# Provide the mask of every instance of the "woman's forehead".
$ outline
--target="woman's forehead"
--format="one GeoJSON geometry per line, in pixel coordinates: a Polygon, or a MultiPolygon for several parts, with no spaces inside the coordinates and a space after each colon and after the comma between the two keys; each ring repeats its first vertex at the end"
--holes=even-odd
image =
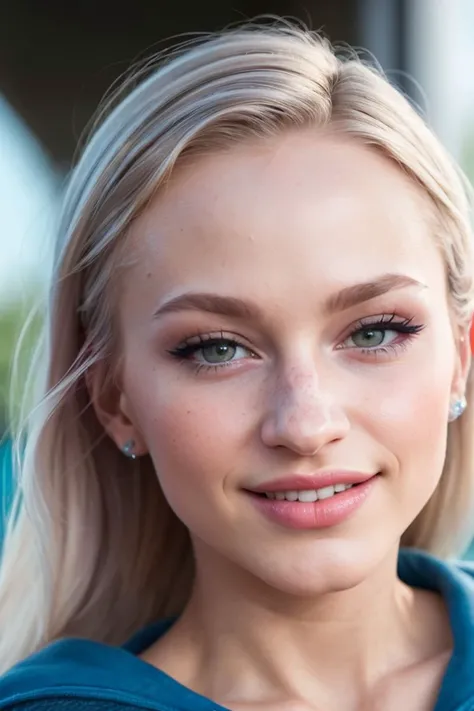
{"type": "Polygon", "coordinates": [[[150,277],[161,291],[173,290],[184,284],[200,288],[211,285],[228,289],[234,284],[246,287],[263,280],[268,288],[312,284],[330,275],[336,281],[348,283],[398,271],[426,283],[431,269],[439,276],[441,258],[430,231],[420,190],[392,162],[356,142],[307,133],[293,134],[259,145],[239,146],[227,152],[200,159],[180,174],[135,224],[130,245],[137,253],[137,278],[150,277]]]}

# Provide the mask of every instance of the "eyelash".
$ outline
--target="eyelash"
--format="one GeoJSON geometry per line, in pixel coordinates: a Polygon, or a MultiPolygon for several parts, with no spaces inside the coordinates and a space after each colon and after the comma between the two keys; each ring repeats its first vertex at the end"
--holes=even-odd
{"type": "MultiPolygon", "coordinates": [[[[376,319],[362,319],[356,324],[345,338],[344,342],[359,333],[372,330],[385,332],[394,331],[405,336],[402,341],[376,347],[368,348],[348,347],[364,355],[375,357],[398,353],[400,349],[405,348],[411,340],[426,327],[422,324],[413,324],[413,318],[408,318],[401,321],[395,321],[397,314],[384,314],[376,319]]],[[[225,367],[232,366],[235,361],[230,361],[219,364],[210,364],[196,363],[191,360],[192,356],[205,347],[224,345],[236,348],[243,348],[251,352],[250,348],[237,340],[227,337],[221,332],[219,336],[198,334],[184,339],[183,343],[174,349],[167,352],[182,363],[186,363],[192,365],[196,372],[221,370],[225,367]]],[[[338,347],[343,350],[348,348],[338,347]]]]}
{"type": "Polygon", "coordinates": [[[198,334],[184,339],[183,343],[174,349],[167,351],[180,362],[189,364],[193,366],[196,372],[221,370],[225,367],[231,366],[234,361],[215,365],[192,362],[191,357],[201,349],[224,344],[228,346],[237,348],[240,347],[250,351],[249,347],[232,338],[226,337],[222,331],[219,336],[198,334]],[[196,343],[193,339],[197,339],[196,343]]]}
{"type": "Polygon", "coordinates": [[[413,317],[404,319],[400,321],[394,321],[398,318],[396,314],[384,314],[375,319],[372,317],[361,319],[354,327],[344,340],[354,336],[359,333],[370,330],[383,332],[392,331],[404,335],[403,340],[398,342],[371,348],[361,348],[353,347],[360,353],[374,357],[398,353],[400,349],[406,348],[409,342],[426,327],[422,324],[413,324],[413,317]]]}

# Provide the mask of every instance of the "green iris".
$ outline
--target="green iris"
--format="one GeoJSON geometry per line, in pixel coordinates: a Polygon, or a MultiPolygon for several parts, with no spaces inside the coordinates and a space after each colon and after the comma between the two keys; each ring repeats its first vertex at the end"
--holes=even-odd
{"type": "Polygon", "coordinates": [[[235,356],[236,350],[236,346],[226,343],[218,343],[211,345],[202,347],[201,351],[203,359],[210,364],[216,364],[230,361],[235,356]]]}
{"type": "Polygon", "coordinates": [[[366,329],[352,335],[352,339],[355,345],[362,348],[367,348],[380,346],[384,340],[386,331],[378,329],[366,329]]]}

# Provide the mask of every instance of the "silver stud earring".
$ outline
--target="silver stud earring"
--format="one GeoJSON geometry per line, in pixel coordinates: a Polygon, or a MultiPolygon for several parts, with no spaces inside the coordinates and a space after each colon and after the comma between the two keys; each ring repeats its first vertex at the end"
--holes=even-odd
{"type": "Polygon", "coordinates": [[[463,413],[467,407],[467,403],[466,399],[463,395],[462,397],[458,399],[450,406],[449,413],[448,422],[452,422],[459,418],[463,413]]]}
{"type": "Polygon", "coordinates": [[[133,460],[137,459],[137,456],[134,451],[135,447],[135,440],[131,439],[124,443],[122,447],[122,452],[129,458],[133,460]]]}

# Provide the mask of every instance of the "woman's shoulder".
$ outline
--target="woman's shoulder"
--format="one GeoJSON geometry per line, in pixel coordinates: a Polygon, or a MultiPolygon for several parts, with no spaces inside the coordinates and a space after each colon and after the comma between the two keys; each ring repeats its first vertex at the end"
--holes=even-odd
{"type": "Polygon", "coordinates": [[[148,665],[126,649],[83,639],[64,639],[51,644],[16,665],[0,678],[0,709],[12,711],[45,711],[52,709],[67,711],[94,711],[132,709],[167,709],[167,690],[161,672],[148,665]],[[153,696],[148,693],[150,686],[150,676],[153,688],[153,696]]]}
{"type": "Polygon", "coordinates": [[[407,584],[435,590],[444,593],[455,590],[458,594],[470,598],[474,595],[474,561],[454,559],[445,560],[420,550],[409,548],[401,548],[398,560],[398,571],[400,576],[407,584]]]}
{"type": "Polygon", "coordinates": [[[105,645],[82,639],[65,639],[52,643],[14,666],[0,678],[0,709],[21,709],[21,711],[44,711],[51,708],[68,710],[113,708],[111,703],[117,700],[103,695],[107,688],[107,669],[115,654],[115,650],[105,645]]]}
{"type": "Polygon", "coordinates": [[[7,711],[47,711],[54,709],[65,711],[129,711],[145,709],[149,711],[170,711],[174,709],[198,711],[215,711],[216,705],[208,700],[193,693],[159,670],[142,660],[139,655],[168,629],[173,620],[165,620],[142,630],[121,648],[85,639],[70,638],[54,642],[14,666],[0,678],[0,709],[7,711]]]}
{"type": "Polygon", "coordinates": [[[400,552],[399,561],[399,574],[401,579],[410,586],[438,592],[444,600],[447,610],[454,644],[452,656],[442,683],[436,707],[437,711],[447,709],[459,711],[474,711],[474,705],[474,607],[474,563],[466,561],[442,560],[421,551],[405,549],[400,552]]]}

